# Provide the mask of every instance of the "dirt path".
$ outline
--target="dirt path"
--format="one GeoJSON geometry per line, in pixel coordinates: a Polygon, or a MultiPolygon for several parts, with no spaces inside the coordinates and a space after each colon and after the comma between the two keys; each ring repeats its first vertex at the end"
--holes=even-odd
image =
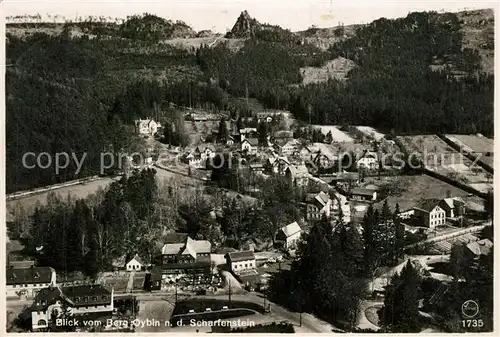
{"type": "Polygon", "coordinates": [[[132,292],[134,283],[135,271],[132,271],[129,276],[128,284],[127,285],[126,292],[128,293],[132,292]]]}
{"type": "Polygon", "coordinates": [[[170,303],[164,300],[150,300],[146,301],[139,301],[139,311],[137,317],[138,322],[140,325],[136,327],[136,332],[161,332],[170,331],[170,327],[164,323],[167,321],[169,321],[174,308],[170,303]],[[152,324],[150,323],[155,322],[152,324]]]}

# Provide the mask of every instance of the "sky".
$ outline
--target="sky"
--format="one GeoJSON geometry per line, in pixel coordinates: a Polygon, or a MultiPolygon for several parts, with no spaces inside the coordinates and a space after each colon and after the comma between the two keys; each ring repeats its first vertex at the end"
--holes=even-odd
{"type": "Polygon", "coordinates": [[[494,8],[496,1],[470,1],[456,0],[426,1],[402,0],[398,1],[354,0],[341,1],[331,0],[162,0],[145,0],[141,1],[133,0],[104,0],[100,1],[78,0],[39,1],[33,0],[4,0],[1,5],[3,17],[27,14],[33,15],[39,13],[42,17],[60,15],[72,20],[78,16],[96,15],[117,18],[125,18],[129,15],[140,14],[147,12],[173,20],[182,20],[198,31],[208,29],[218,32],[225,32],[232,27],[238,16],[243,10],[247,10],[250,15],[263,23],[275,24],[294,31],[306,29],[314,25],[318,27],[326,27],[337,26],[340,22],[344,24],[368,23],[381,17],[390,18],[402,17],[413,11],[443,10],[452,12],[468,9],[494,8]]]}

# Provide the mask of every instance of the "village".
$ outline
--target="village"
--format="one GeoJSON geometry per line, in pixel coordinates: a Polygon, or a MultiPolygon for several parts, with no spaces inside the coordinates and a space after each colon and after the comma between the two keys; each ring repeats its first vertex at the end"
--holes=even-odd
{"type": "MultiPolygon", "coordinates": [[[[106,317],[129,320],[140,319],[141,312],[157,311],[158,299],[169,297],[175,303],[163,302],[159,318],[204,315],[215,311],[236,310],[231,307],[231,297],[248,293],[249,302],[264,302],[258,319],[262,323],[278,322],[280,316],[270,314],[273,310],[266,298],[269,279],[274,273],[289,269],[303,238],[316,222],[326,218],[335,226],[339,224],[353,224],[362,233],[362,220],[369,208],[380,209],[387,207],[397,215],[405,229],[407,258],[431,255],[446,259],[455,243],[463,242],[472,258],[488,254],[493,242],[479,233],[492,224],[491,218],[485,216],[484,201],[492,187],[492,165],[493,141],[480,135],[399,136],[385,135],[367,126],[318,126],[297,123],[286,111],[260,111],[249,117],[232,118],[223,112],[215,114],[199,109],[183,108],[183,128],[188,129],[189,141],[186,146],[171,145],[164,128],[170,122],[148,118],[135,121],[135,132],[146,140],[145,159],[139,166],[131,156],[121,172],[126,175],[135,170],[155,168],[158,180],[163,176],[178,177],[181,185],[202,186],[247,198],[255,203],[272,180],[289,185],[294,206],[301,210],[297,217],[277,227],[272,239],[250,234],[237,249],[217,240],[199,239],[180,232],[170,233],[161,247],[156,247],[155,256],[143,256],[133,252],[115,264],[115,268],[101,274],[98,280],[68,279],[59,277],[51,266],[38,266],[30,261],[10,261],[7,271],[7,287],[8,307],[18,302],[28,306],[28,318],[34,331],[46,331],[54,310],[71,310],[74,315],[106,317]],[[177,308],[178,298],[230,298],[210,307],[184,307],[183,311],[177,308]],[[408,171],[400,154],[408,155],[410,150],[422,166],[408,171]],[[445,160],[455,157],[466,161],[445,163],[438,159],[439,165],[429,165],[424,157],[427,152],[445,160]],[[150,305],[156,309],[142,307],[150,305]]],[[[432,264],[427,260],[426,268],[441,282],[451,282],[451,276],[432,271],[432,264]]],[[[385,271],[371,279],[381,293],[380,282],[394,271],[385,271]]],[[[224,216],[221,207],[214,203],[212,211],[214,219],[224,216]]],[[[94,331],[116,331],[116,326],[101,327],[94,331]]]]}

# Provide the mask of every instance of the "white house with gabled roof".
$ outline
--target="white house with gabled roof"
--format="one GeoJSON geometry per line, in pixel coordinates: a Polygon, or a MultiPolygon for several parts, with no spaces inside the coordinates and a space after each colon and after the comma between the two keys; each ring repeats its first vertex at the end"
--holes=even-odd
{"type": "Polygon", "coordinates": [[[141,258],[136,254],[126,265],[126,270],[129,271],[138,271],[142,270],[145,265],[144,264],[141,258]]]}
{"type": "Polygon", "coordinates": [[[300,239],[302,233],[302,229],[296,221],[292,223],[279,229],[278,233],[276,235],[276,242],[282,243],[285,249],[290,250],[295,248],[297,243],[300,239]]]}

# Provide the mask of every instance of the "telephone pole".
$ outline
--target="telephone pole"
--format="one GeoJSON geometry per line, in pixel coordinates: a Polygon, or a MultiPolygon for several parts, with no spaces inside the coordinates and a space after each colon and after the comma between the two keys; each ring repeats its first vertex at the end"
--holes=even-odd
{"type": "Polygon", "coordinates": [[[229,291],[228,296],[229,294],[228,298],[229,296],[229,305],[231,308],[231,280],[229,277],[228,281],[229,279],[229,291]]]}
{"type": "Polygon", "coordinates": [[[175,302],[174,302],[176,305],[178,297],[177,286],[177,279],[175,282],[175,302]]]}

